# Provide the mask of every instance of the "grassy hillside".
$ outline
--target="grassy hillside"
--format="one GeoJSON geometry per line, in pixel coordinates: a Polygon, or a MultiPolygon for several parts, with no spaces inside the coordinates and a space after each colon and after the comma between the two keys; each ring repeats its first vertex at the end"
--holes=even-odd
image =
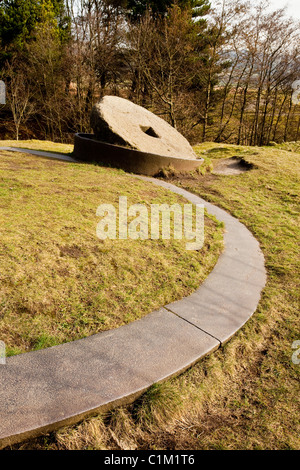
{"type": "Polygon", "coordinates": [[[50,435],[22,444],[17,448],[40,449],[270,449],[299,449],[299,381],[300,365],[292,363],[292,343],[300,338],[299,315],[299,203],[300,185],[298,144],[292,144],[288,148],[277,146],[265,148],[252,148],[206,143],[195,148],[205,158],[206,175],[169,175],[169,181],[187,189],[222,207],[240,219],[253,233],[260,243],[265,256],[268,280],[256,313],[229,343],[179,377],[152,388],[132,406],[119,408],[110,413],[89,419],[76,426],[68,427],[50,435]],[[209,172],[220,159],[229,158],[235,156],[242,158],[252,166],[251,170],[235,176],[220,176],[209,172]]]}
{"type": "Polygon", "coordinates": [[[150,203],[183,203],[185,200],[163,189],[129,176],[122,171],[85,164],[73,164],[40,158],[26,154],[0,151],[0,203],[1,235],[0,243],[1,271],[0,286],[1,294],[0,339],[5,342],[9,355],[50,346],[80,338],[130,322],[174,300],[183,297],[197,288],[213,267],[222,248],[222,227],[210,218],[206,217],[206,238],[204,247],[200,252],[186,251],[185,246],[186,240],[162,240],[158,242],[150,240],[99,240],[96,235],[96,228],[100,218],[95,215],[99,204],[109,203],[118,208],[119,196],[128,196],[128,206],[137,203],[143,203],[149,208],[150,203]]]}
{"type": "Polygon", "coordinates": [[[20,141],[12,140],[0,140],[0,150],[2,146],[3,147],[17,147],[27,149],[38,150],[57,153],[72,154],[74,146],[69,144],[54,143],[50,141],[32,140],[18,140],[20,141]]]}

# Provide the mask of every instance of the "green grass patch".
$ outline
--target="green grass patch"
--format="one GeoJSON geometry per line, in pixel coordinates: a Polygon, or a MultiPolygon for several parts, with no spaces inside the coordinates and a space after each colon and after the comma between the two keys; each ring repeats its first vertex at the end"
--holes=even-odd
{"type": "Polygon", "coordinates": [[[300,366],[292,362],[293,342],[300,339],[299,310],[299,202],[300,186],[299,163],[300,155],[295,144],[291,146],[293,150],[272,146],[261,148],[251,148],[209,143],[195,147],[201,155],[214,148],[219,150],[206,154],[212,164],[221,159],[240,156],[254,168],[239,175],[221,176],[207,173],[204,177],[200,174],[172,176],[169,181],[195,193],[216,204],[240,219],[252,232],[259,241],[265,257],[268,277],[257,311],[247,323],[225,346],[209,356],[180,376],[152,388],[133,405],[119,408],[104,416],[100,415],[17,447],[24,449],[146,449],[155,450],[248,449],[283,450],[300,448],[299,404],[299,382],[300,366]]]}
{"type": "Polygon", "coordinates": [[[12,140],[0,140],[0,151],[2,147],[17,147],[27,149],[43,151],[51,152],[56,153],[62,153],[70,156],[73,152],[74,146],[70,144],[55,143],[50,141],[34,140],[18,140],[20,141],[12,140]]]}
{"type": "Polygon", "coordinates": [[[95,215],[99,204],[108,203],[118,207],[119,196],[128,196],[128,206],[138,203],[145,204],[149,210],[151,203],[161,204],[186,203],[184,199],[150,183],[140,181],[119,170],[99,167],[94,165],[59,162],[28,155],[2,151],[0,155],[0,202],[1,236],[0,243],[1,273],[0,286],[1,292],[0,337],[6,344],[9,355],[39,349],[74,340],[129,323],[174,300],[186,296],[197,288],[213,267],[222,249],[222,227],[211,217],[205,217],[205,246],[199,251],[186,251],[186,240],[99,240],[96,235],[96,228],[100,218],[95,215]]]}
{"type": "MultiPolygon", "coordinates": [[[[178,185],[225,209],[245,224],[259,241],[265,257],[268,279],[256,313],[243,329],[222,349],[173,382],[173,386],[180,389],[186,399],[176,425],[168,423],[168,434],[172,434],[174,448],[217,449],[299,449],[299,386],[300,366],[292,362],[292,342],[300,339],[299,310],[299,253],[300,237],[299,210],[300,186],[299,143],[262,147],[243,147],[206,143],[196,147],[196,153],[209,156],[213,165],[221,159],[237,156],[253,166],[251,170],[235,176],[199,175],[187,175],[172,181],[178,185]],[[190,426],[184,427],[186,421],[190,426]]],[[[167,424],[160,436],[155,431],[153,441],[157,446],[167,435],[167,424]]]]}

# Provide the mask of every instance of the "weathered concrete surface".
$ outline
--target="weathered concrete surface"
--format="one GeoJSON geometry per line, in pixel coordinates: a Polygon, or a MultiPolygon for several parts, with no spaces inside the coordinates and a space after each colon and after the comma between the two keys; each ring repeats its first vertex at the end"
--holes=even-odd
{"type": "Polygon", "coordinates": [[[224,238],[225,249],[213,271],[195,293],[187,297],[124,327],[96,335],[85,339],[43,350],[8,358],[6,366],[0,365],[0,448],[54,429],[62,425],[74,423],[85,417],[98,411],[104,411],[114,406],[131,402],[151,385],[181,372],[228,340],[251,316],[256,310],[266,279],[263,256],[254,237],[241,223],[223,210],[184,190],[168,183],[150,178],[139,176],[142,180],[150,181],[185,197],[194,204],[204,204],[208,212],[225,222],[226,230],[224,238]]]}
{"type": "MultiPolygon", "coordinates": [[[[260,293],[261,287],[265,282],[265,273],[263,269],[260,269],[262,258],[257,247],[253,246],[253,256],[251,261],[241,255],[240,259],[233,259],[231,253],[224,253],[220,258],[217,265],[214,270],[212,277],[208,277],[197,291],[188,297],[180,301],[169,304],[165,307],[188,321],[194,325],[211,334],[223,344],[231,338],[237,330],[241,328],[255,311],[260,298],[260,293]]],[[[240,241],[243,242],[242,236],[240,241]]]]}
{"type": "Polygon", "coordinates": [[[78,416],[82,417],[100,409],[107,409],[117,404],[126,403],[135,398],[153,384],[184,370],[206,354],[214,350],[220,345],[218,341],[168,311],[161,309],[127,326],[95,335],[85,339],[46,349],[9,358],[6,366],[0,366],[0,443],[2,447],[34,435],[78,420],[78,416]]]}
{"type": "MultiPolygon", "coordinates": [[[[203,204],[209,213],[216,216],[218,220],[224,222],[226,228],[224,236],[225,249],[212,272],[195,292],[182,300],[169,304],[165,308],[178,315],[217,339],[223,344],[231,338],[237,330],[241,328],[256,310],[262,290],[266,282],[266,273],[264,265],[264,258],[257,241],[245,226],[225,211],[209,203],[197,196],[163,181],[156,181],[157,184],[183,196],[194,204],[203,204]]],[[[154,181],[144,177],[138,177],[148,181],[154,181]]]]}
{"type": "Polygon", "coordinates": [[[122,98],[114,96],[106,96],[92,109],[91,118],[91,126],[94,132],[96,139],[111,144],[124,146],[147,153],[185,159],[195,159],[197,158],[189,142],[175,129],[165,121],[144,108],[122,98]]]}

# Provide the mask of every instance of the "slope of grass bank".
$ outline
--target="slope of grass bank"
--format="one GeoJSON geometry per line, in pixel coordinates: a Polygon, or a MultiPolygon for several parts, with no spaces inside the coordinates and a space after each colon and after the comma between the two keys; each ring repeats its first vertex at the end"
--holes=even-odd
{"type": "Polygon", "coordinates": [[[20,141],[12,140],[0,140],[0,151],[2,147],[14,147],[35,150],[44,151],[56,153],[61,153],[71,155],[73,151],[74,147],[73,145],[69,144],[55,143],[50,141],[32,140],[18,140],[20,141]]]}
{"type": "Polygon", "coordinates": [[[259,241],[265,256],[268,275],[268,280],[256,313],[229,343],[179,377],[163,384],[154,386],[139,400],[131,406],[118,408],[110,413],[89,419],[75,426],[64,428],[57,432],[15,447],[23,449],[212,449],[300,449],[299,434],[299,381],[300,365],[292,363],[293,342],[300,339],[299,316],[299,199],[300,188],[299,163],[300,154],[274,147],[262,148],[243,148],[207,143],[196,147],[197,152],[203,154],[211,149],[218,149],[206,155],[213,166],[216,159],[240,156],[254,166],[252,170],[237,176],[197,175],[176,176],[170,177],[170,181],[191,191],[224,208],[237,217],[250,229],[259,241]]]}
{"type": "Polygon", "coordinates": [[[119,196],[128,196],[128,206],[137,203],[144,203],[149,210],[150,203],[163,204],[182,203],[187,201],[167,191],[129,176],[121,171],[84,164],[73,164],[43,159],[25,154],[1,151],[0,156],[0,197],[1,237],[0,241],[1,273],[0,283],[1,295],[0,337],[5,343],[9,355],[46,347],[84,337],[128,323],[174,300],[187,295],[196,288],[212,269],[222,248],[222,227],[206,216],[206,236],[205,245],[199,253],[185,250],[186,240],[101,240],[96,237],[96,228],[100,218],[95,215],[99,204],[113,204],[118,210],[119,196]]]}

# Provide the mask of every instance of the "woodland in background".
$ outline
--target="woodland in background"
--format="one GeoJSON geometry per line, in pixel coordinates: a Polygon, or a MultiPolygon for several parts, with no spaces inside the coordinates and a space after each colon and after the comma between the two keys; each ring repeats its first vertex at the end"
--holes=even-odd
{"type": "Polygon", "coordinates": [[[295,141],[300,139],[300,105],[293,102],[293,83],[300,78],[299,22],[285,16],[282,9],[271,12],[265,0],[255,3],[242,0],[213,1],[211,6],[208,0],[156,0],[0,0],[0,78],[7,84],[7,105],[0,105],[0,139],[30,139],[34,138],[71,143],[75,132],[91,132],[89,120],[91,108],[103,95],[112,94],[128,98],[167,120],[193,143],[212,141],[248,145],[267,145],[272,142],[295,141]]]}

